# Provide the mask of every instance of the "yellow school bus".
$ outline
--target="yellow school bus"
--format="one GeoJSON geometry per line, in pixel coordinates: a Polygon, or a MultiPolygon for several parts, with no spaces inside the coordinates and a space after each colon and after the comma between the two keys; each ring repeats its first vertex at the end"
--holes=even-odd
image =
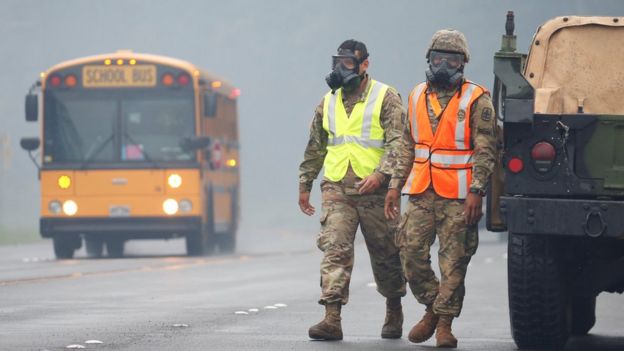
{"type": "Polygon", "coordinates": [[[239,148],[237,114],[237,101],[240,91],[229,83],[185,61],[156,55],[120,51],[115,53],[86,57],[63,62],[44,72],[26,96],[26,120],[32,122],[41,120],[41,136],[36,138],[22,138],[21,144],[38,167],[41,188],[40,233],[44,238],[52,238],[56,257],[60,259],[71,258],[84,241],[88,255],[92,257],[102,256],[105,248],[110,257],[123,257],[125,242],[132,239],[144,239],[185,237],[188,255],[201,255],[217,249],[221,252],[234,252],[239,211],[239,148]]]}

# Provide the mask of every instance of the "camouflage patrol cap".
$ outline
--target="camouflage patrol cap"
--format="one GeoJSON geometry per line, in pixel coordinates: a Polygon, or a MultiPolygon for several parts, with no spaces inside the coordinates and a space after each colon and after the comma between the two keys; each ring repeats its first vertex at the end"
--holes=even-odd
{"type": "Polygon", "coordinates": [[[463,33],[453,29],[443,29],[436,32],[433,36],[430,44],[427,50],[426,57],[428,60],[431,51],[434,50],[462,53],[465,57],[465,62],[468,62],[470,57],[467,41],[463,33]]]}

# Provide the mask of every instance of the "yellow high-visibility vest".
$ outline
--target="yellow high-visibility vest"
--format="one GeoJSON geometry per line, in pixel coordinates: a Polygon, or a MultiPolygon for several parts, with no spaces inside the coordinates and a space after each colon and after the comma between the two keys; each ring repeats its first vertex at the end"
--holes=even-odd
{"type": "Polygon", "coordinates": [[[389,87],[383,83],[372,80],[371,85],[365,100],[357,102],[349,116],[345,110],[342,99],[342,89],[338,89],[335,94],[327,93],[324,99],[323,112],[323,127],[329,135],[327,149],[327,154],[324,161],[325,177],[330,180],[336,182],[342,180],[347,171],[349,162],[358,177],[363,178],[371,174],[378,165],[384,152],[384,131],[380,123],[380,116],[383,100],[389,87]]]}

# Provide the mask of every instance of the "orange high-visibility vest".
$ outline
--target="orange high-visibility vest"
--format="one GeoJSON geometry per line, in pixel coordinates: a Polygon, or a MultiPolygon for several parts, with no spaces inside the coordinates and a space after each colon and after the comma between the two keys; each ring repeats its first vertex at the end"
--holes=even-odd
{"type": "MultiPolygon", "coordinates": [[[[443,197],[453,199],[465,199],[468,193],[472,178],[472,160],[473,150],[471,144],[470,116],[472,104],[482,95],[488,91],[484,88],[469,81],[465,81],[460,89],[450,100],[441,115],[435,134],[433,134],[427,107],[427,83],[422,83],[416,86],[410,94],[408,112],[415,151],[414,163],[408,179],[403,189],[403,194],[419,194],[423,192],[432,184],[436,193],[443,197]]],[[[430,99],[436,99],[436,96],[429,96],[430,99]]]]}

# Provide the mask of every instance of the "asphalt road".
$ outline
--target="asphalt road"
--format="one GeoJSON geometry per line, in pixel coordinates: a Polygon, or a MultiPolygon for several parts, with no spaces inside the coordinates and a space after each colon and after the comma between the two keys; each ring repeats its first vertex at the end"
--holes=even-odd
{"type": "MultiPolygon", "coordinates": [[[[356,263],[352,281],[350,302],[343,310],[344,341],[338,342],[309,341],[307,328],[322,318],[323,310],[316,302],[319,292],[318,264],[321,256],[315,249],[313,236],[272,233],[253,241],[242,238],[239,252],[234,255],[193,258],[184,257],[184,241],[129,242],[127,249],[128,257],[121,259],[86,259],[83,251],[78,252],[76,260],[53,260],[51,243],[47,241],[30,245],[0,247],[0,350],[65,350],[69,346],[81,345],[87,349],[102,350],[435,350],[433,339],[421,345],[412,344],[405,338],[391,341],[379,339],[384,316],[384,300],[376,293],[365,248],[361,243],[357,246],[356,263]]],[[[467,279],[467,295],[462,315],[453,325],[461,350],[516,350],[509,331],[506,291],[506,246],[485,232],[478,252],[471,264],[467,279]]],[[[590,336],[571,340],[566,350],[624,350],[624,296],[603,293],[598,300],[598,321],[590,336]]],[[[423,309],[409,293],[404,300],[404,335],[421,316],[423,309]]]]}

